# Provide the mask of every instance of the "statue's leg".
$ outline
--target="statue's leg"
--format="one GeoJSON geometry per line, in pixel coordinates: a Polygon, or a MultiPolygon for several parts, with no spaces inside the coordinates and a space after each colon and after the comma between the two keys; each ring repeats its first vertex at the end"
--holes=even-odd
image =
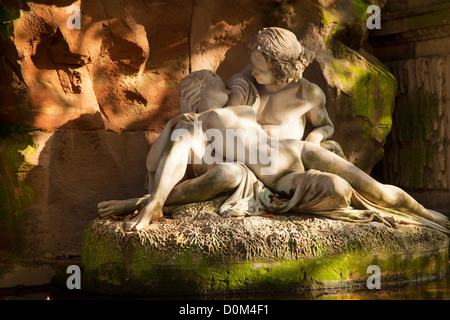
{"type": "Polygon", "coordinates": [[[214,166],[204,174],[198,177],[181,182],[173,188],[168,197],[166,203],[168,205],[182,204],[208,200],[212,199],[220,194],[232,191],[238,186],[242,178],[242,170],[234,163],[222,163],[214,166]]]}
{"type": "Polygon", "coordinates": [[[219,164],[200,177],[183,182],[177,185],[184,176],[188,163],[189,156],[192,152],[196,151],[198,155],[203,155],[206,142],[201,135],[195,135],[194,127],[191,123],[177,124],[177,128],[182,128],[188,130],[191,134],[191,139],[182,139],[179,141],[170,141],[166,146],[160,158],[152,183],[152,188],[147,203],[138,215],[130,221],[126,222],[125,227],[127,230],[136,229],[143,229],[149,224],[152,219],[162,217],[162,208],[165,203],[169,204],[198,201],[210,199],[220,193],[230,191],[238,185],[241,179],[242,171],[236,165],[228,163],[219,164]],[[194,146],[197,150],[192,150],[194,146]]]}
{"type": "MultiPolygon", "coordinates": [[[[186,180],[176,185],[169,194],[165,203],[167,205],[176,205],[209,200],[222,193],[233,191],[240,183],[242,176],[242,170],[234,163],[223,163],[212,166],[205,174],[198,177],[186,180]]],[[[144,205],[146,205],[150,197],[150,193],[142,197],[123,200],[115,200],[105,201],[98,204],[98,212],[102,218],[108,214],[120,216],[130,214],[144,205]]]]}
{"type": "MultiPolygon", "coordinates": [[[[161,209],[164,204],[169,205],[181,204],[207,200],[211,199],[222,193],[233,191],[239,184],[241,180],[242,172],[240,168],[235,163],[223,163],[215,166],[199,177],[184,181],[175,186],[170,192],[164,202],[164,194],[160,191],[170,189],[169,181],[160,182],[158,190],[153,190],[157,196],[147,198],[148,203],[142,210],[135,219],[131,220],[126,227],[128,229],[133,228],[140,229],[144,228],[148,225],[152,218],[157,218],[162,216],[161,209]]],[[[174,181],[177,179],[167,179],[174,181]]],[[[180,174],[179,179],[183,178],[180,174]]]]}
{"type": "MultiPolygon", "coordinates": [[[[147,155],[146,164],[148,172],[148,178],[146,182],[146,188],[150,191],[152,187],[155,173],[161,156],[166,146],[170,142],[172,131],[179,121],[181,124],[186,117],[181,115],[174,118],[170,119],[156,140],[152,145],[147,155]]],[[[97,205],[100,216],[103,217],[109,214],[114,215],[121,216],[133,213],[136,210],[147,204],[147,202],[150,197],[150,193],[142,197],[122,200],[110,200],[101,202],[97,205]]],[[[192,127],[192,125],[185,121],[183,126],[192,127]]]]}
{"type": "Polygon", "coordinates": [[[313,144],[305,142],[301,144],[303,147],[301,153],[301,157],[306,169],[314,169],[335,174],[346,180],[358,192],[370,201],[382,206],[397,209],[411,213],[435,222],[444,226],[449,227],[449,223],[448,219],[445,215],[426,209],[408,194],[400,188],[390,185],[380,183],[350,162],[343,159],[334,153],[313,144]]]}
{"type": "Polygon", "coordinates": [[[148,202],[135,218],[125,223],[125,230],[140,229],[147,227],[151,220],[162,217],[162,208],[174,186],[184,177],[188,163],[189,156],[191,152],[192,139],[184,139],[184,138],[178,141],[170,141],[167,145],[159,160],[148,202]]]}

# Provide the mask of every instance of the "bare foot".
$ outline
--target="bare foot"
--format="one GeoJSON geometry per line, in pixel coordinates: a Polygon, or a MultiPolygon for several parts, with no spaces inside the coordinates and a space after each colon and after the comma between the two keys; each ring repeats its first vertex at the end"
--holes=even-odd
{"type": "Polygon", "coordinates": [[[136,209],[136,201],[132,199],[126,200],[113,200],[101,202],[97,205],[98,209],[98,213],[100,214],[100,217],[104,217],[108,215],[112,215],[121,216],[133,213],[136,209]]]}
{"type": "Polygon", "coordinates": [[[163,214],[161,209],[153,211],[151,214],[145,214],[149,211],[142,210],[137,216],[130,220],[124,222],[124,227],[125,231],[127,231],[142,230],[148,227],[151,221],[155,221],[162,218],[163,214]]]}

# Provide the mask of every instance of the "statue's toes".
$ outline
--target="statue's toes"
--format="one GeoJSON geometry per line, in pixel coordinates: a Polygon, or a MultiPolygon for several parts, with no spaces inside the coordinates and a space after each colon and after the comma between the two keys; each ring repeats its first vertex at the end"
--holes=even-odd
{"type": "Polygon", "coordinates": [[[98,212],[100,215],[100,217],[104,217],[108,215],[109,214],[116,214],[116,211],[118,210],[115,210],[109,206],[105,206],[103,207],[99,207],[98,212]]]}
{"type": "Polygon", "coordinates": [[[450,221],[446,221],[445,226],[447,230],[450,230],[450,221]]]}
{"type": "Polygon", "coordinates": [[[104,209],[99,209],[98,212],[100,216],[100,217],[104,217],[108,215],[108,211],[104,209]]]}
{"type": "Polygon", "coordinates": [[[98,209],[101,209],[107,206],[106,203],[106,201],[105,201],[98,203],[97,206],[98,209]]]}
{"type": "Polygon", "coordinates": [[[149,223],[147,222],[141,221],[135,224],[133,229],[137,231],[139,230],[143,230],[147,228],[149,225],[149,223]]]}
{"type": "Polygon", "coordinates": [[[135,227],[136,224],[137,223],[132,220],[127,220],[129,221],[124,221],[124,225],[123,226],[125,231],[133,231],[135,227]]]}

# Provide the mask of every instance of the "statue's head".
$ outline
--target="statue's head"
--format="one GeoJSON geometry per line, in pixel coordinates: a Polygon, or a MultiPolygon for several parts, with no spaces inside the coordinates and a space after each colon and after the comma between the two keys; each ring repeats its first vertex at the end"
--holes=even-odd
{"type": "Polygon", "coordinates": [[[262,84],[269,84],[260,82],[267,82],[269,76],[268,72],[272,72],[273,84],[286,84],[300,79],[306,67],[311,63],[315,56],[315,53],[303,47],[297,39],[294,33],[285,29],[276,27],[269,27],[262,30],[251,39],[249,47],[252,52],[252,61],[256,69],[261,65],[261,70],[255,70],[254,74],[257,81],[262,84]],[[263,58],[267,65],[264,65],[263,58]]]}
{"type": "Polygon", "coordinates": [[[229,92],[225,87],[224,83],[219,76],[210,70],[204,69],[192,72],[182,80],[179,87],[180,103],[180,109],[181,113],[197,113],[212,109],[223,107],[227,101],[229,92]]]}

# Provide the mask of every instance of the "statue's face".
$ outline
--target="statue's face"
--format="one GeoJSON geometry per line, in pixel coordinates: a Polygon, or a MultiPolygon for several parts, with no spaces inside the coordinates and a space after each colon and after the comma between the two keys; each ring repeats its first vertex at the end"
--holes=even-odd
{"type": "Polygon", "coordinates": [[[272,85],[277,83],[275,75],[274,65],[270,62],[267,62],[263,55],[257,50],[253,50],[251,56],[251,60],[253,64],[253,70],[252,74],[255,78],[258,83],[264,85],[272,85]]]}

